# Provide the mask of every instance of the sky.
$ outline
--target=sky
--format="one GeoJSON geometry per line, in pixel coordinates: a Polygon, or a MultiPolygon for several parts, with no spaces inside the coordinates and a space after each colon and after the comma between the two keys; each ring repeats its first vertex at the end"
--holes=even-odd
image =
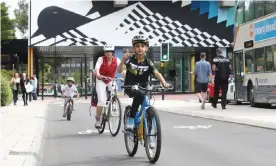
{"type": "MultiPolygon", "coordinates": [[[[17,9],[17,4],[19,0],[1,0],[1,2],[5,2],[9,8],[9,16],[10,18],[14,18],[14,12],[13,12],[16,7],[17,9]]],[[[20,32],[16,29],[16,37],[17,39],[21,39],[22,37],[20,32]]]]}

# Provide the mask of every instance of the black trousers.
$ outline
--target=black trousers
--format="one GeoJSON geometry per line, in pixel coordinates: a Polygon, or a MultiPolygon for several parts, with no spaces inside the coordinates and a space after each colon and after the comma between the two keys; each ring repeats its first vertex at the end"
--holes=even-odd
{"type": "Polygon", "coordinates": [[[32,100],[32,92],[30,92],[28,93],[29,97],[29,102],[33,101],[32,100]]]}
{"type": "Polygon", "coordinates": [[[23,91],[22,94],[24,105],[28,104],[28,98],[29,94],[25,91],[23,91]]]}
{"type": "Polygon", "coordinates": [[[141,91],[131,90],[127,89],[129,90],[125,90],[125,92],[129,97],[133,97],[133,100],[131,110],[130,116],[131,118],[135,118],[137,112],[140,105],[142,105],[144,100],[145,94],[145,93],[141,91]]]}
{"type": "Polygon", "coordinates": [[[227,99],[228,85],[228,80],[220,80],[219,78],[215,78],[214,96],[213,105],[216,105],[218,102],[218,100],[220,88],[222,89],[222,95],[221,106],[224,107],[225,107],[227,103],[227,99]]]}

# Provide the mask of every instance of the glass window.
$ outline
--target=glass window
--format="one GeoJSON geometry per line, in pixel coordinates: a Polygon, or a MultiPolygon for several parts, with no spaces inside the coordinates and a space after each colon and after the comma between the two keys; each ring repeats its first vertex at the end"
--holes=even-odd
{"type": "Polygon", "coordinates": [[[244,18],[244,22],[248,22],[253,20],[254,18],[254,1],[252,0],[246,0],[245,3],[245,7],[244,9],[245,13],[244,18]]]}
{"type": "Polygon", "coordinates": [[[255,70],[257,72],[264,72],[265,70],[265,59],[264,48],[257,48],[259,49],[255,49],[255,67],[256,65],[255,70]]]}
{"type": "Polygon", "coordinates": [[[243,14],[244,8],[244,2],[241,2],[238,7],[236,13],[237,13],[236,16],[236,24],[238,25],[243,24],[244,16],[244,12],[243,14]]]}
{"type": "Polygon", "coordinates": [[[273,71],[274,69],[275,64],[274,66],[274,61],[275,60],[273,59],[276,59],[276,55],[275,54],[275,58],[274,58],[274,52],[273,47],[276,47],[274,46],[268,46],[270,47],[266,47],[266,71],[273,71]]]}
{"type": "Polygon", "coordinates": [[[272,13],[276,11],[276,2],[274,1],[265,1],[265,15],[272,13]]]}
{"type": "Polygon", "coordinates": [[[265,5],[264,7],[265,2],[263,1],[255,1],[255,5],[254,3],[255,9],[255,18],[259,18],[263,16],[264,16],[265,5]]]}
{"type": "Polygon", "coordinates": [[[254,57],[253,50],[248,50],[250,51],[246,51],[245,54],[245,73],[254,73],[254,57]]]}

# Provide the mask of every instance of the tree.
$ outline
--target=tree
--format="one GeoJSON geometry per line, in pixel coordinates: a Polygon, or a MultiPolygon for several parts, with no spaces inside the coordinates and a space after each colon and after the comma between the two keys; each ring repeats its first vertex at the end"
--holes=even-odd
{"type": "Polygon", "coordinates": [[[39,72],[39,79],[40,77],[39,81],[40,85],[42,82],[42,78],[44,78],[44,83],[52,83],[52,79],[51,75],[52,71],[52,68],[49,64],[45,63],[44,62],[44,66],[42,68],[44,71],[44,77],[42,77],[42,71],[39,72]]]}
{"type": "Polygon", "coordinates": [[[5,2],[1,2],[1,40],[7,40],[14,39],[15,37],[15,33],[14,20],[10,19],[9,16],[8,11],[8,7],[5,2]]]}
{"type": "Polygon", "coordinates": [[[29,7],[27,2],[25,1],[27,0],[20,0],[18,3],[18,8],[14,10],[15,19],[15,23],[16,27],[21,33],[23,38],[27,38],[27,33],[26,35],[28,28],[28,11],[29,7]]]}

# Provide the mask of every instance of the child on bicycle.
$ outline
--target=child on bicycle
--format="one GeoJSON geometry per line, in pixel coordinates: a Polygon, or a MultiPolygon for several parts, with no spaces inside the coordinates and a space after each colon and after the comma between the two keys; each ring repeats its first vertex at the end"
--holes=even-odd
{"type": "MultiPolygon", "coordinates": [[[[73,98],[76,92],[78,98],[79,96],[79,94],[75,85],[74,84],[75,81],[73,77],[68,77],[67,80],[67,85],[65,85],[62,91],[63,91],[63,97],[65,97],[70,98],[70,96],[72,100],[71,100],[72,102],[73,110],[74,112],[74,102],[73,98]]],[[[63,117],[66,117],[66,112],[65,108],[67,101],[65,98],[64,109],[63,117]]]]}
{"type": "MultiPolygon", "coordinates": [[[[133,37],[132,42],[133,48],[134,46],[135,53],[134,55],[130,55],[127,49],[125,53],[124,52],[124,56],[118,68],[118,72],[121,74],[126,66],[126,70],[125,85],[135,85],[139,84],[139,86],[145,87],[147,86],[150,74],[154,74],[156,78],[160,81],[165,88],[168,88],[169,84],[165,81],[163,77],[157,70],[151,60],[147,58],[146,53],[148,51],[149,43],[148,38],[142,35],[138,35],[133,37]]],[[[142,92],[129,89],[126,89],[125,92],[129,97],[133,97],[133,101],[131,109],[130,118],[129,117],[126,125],[126,129],[133,129],[134,127],[134,120],[139,107],[143,102],[145,94],[142,92]]]]}

